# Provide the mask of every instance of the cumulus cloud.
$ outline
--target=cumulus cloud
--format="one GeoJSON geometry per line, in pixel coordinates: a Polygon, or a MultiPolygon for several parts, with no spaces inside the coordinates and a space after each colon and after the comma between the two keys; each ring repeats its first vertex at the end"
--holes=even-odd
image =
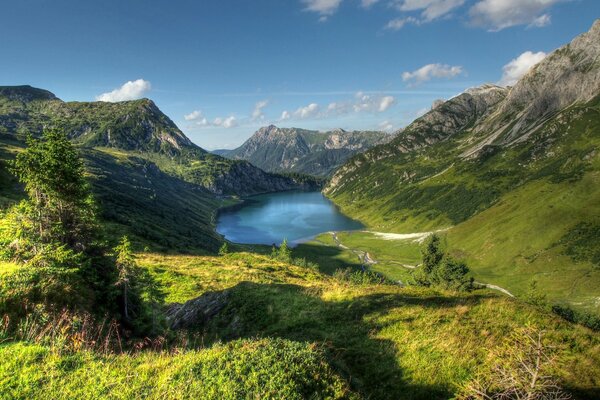
{"type": "Polygon", "coordinates": [[[383,121],[379,124],[379,128],[380,130],[389,132],[393,131],[394,126],[393,125],[390,121],[386,120],[384,121],[383,121]]]}
{"type": "MultiPolygon", "coordinates": [[[[370,95],[365,94],[362,92],[357,92],[355,96],[355,101],[351,107],[354,112],[384,112],[392,106],[395,102],[395,98],[392,96],[370,95]]],[[[338,106],[338,110],[339,109],[345,110],[346,109],[338,106]]]]}
{"type": "Polygon", "coordinates": [[[503,74],[498,84],[502,86],[509,86],[513,85],[534,66],[544,59],[547,53],[541,52],[534,53],[530,51],[526,51],[516,58],[511,61],[503,67],[503,74]]]}
{"type": "Polygon", "coordinates": [[[234,127],[238,125],[236,118],[233,116],[228,116],[230,117],[223,118],[219,117],[215,118],[211,125],[213,126],[226,128],[230,128],[234,127]]]}
{"type": "Polygon", "coordinates": [[[198,119],[202,117],[202,112],[199,110],[195,110],[190,113],[183,116],[186,121],[193,121],[198,119]]]}
{"type": "Polygon", "coordinates": [[[384,28],[386,29],[393,30],[399,30],[403,28],[406,24],[420,25],[421,23],[422,22],[418,19],[413,17],[408,17],[404,18],[397,18],[392,20],[388,22],[384,28]]]}
{"type": "Polygon", "coordinates": [[[492,31],[498,31],[510,27],[518,25],[527,25],[531,27],[542,27],[548,25],[552,19],[545,11],[555,4],[563,0],[481,0],[472,6],[469,13],[473,25],[486,28],[492,31]]]}
{"type": "Polygon", "coordinates": [[[319,105],[316,103],[312,103],[308,105],[307,106],[298,108],[294,113],[294,117],[298,118],[299,119],[305,119],[317,116],[319,112],[319,105]]]}
{"type": "Polygon", "coordinates": [[[138,79],[134,81],[128,81],[120,87],[113,90],[113,91],[100,94],[96,98],[97,101],[111,102],[115,102],[133,100],[141,98],[149,91],[151,90],[151,86],[150,82],[142,79],[138,79]]]}
{"type": "Polygon", "coordinates": [[[322,108],[316,103],[312,103],[306,106],[298,108],[293,112],[283,111],[279,120],[282,121],[290,119],[329,118],[328,117],[344,115],[355,113],[369,112],[372,113],[381,113],[387,111],[392,105],[396,103],[396,99],[392,96],[387,95],[376,95],[366,94],[362,92],[357,92],[353,98],[345,101],[329,103],[326,107],[322,108]]]}
{"type": "Polygon", "coordinates": [[[238,122],[236,118],[232,115],[225,117],[216,117],[214,120],[210,121],[206,118],[200,110],[195,110],[190,113],[184,116],[185,121],[193,121],[196,126],[205,127],[215,127],[230,128],[238,126],[238,122]]]}
{"type": "Polygon", "coordinates": [[[392,96],[384,96],[379,100],[378,111],[382,112],[386,111],[389,107],[395,103],[395,98],[392,96]]]}
{"type": "Polygon", "coordinates": [[[253,111],[252,114],[251,120],[253,121],[262,120],[264,119],[264,115],[263,110],[268,104],[268,100],[263,100],[256,103],[253,111]]]}
{"type": "Polygon", "coordinates": [[[395,0],[395,7],[402,12],[421,11],[421,20],[424,22],[430,22],[446,15],[456,8],[464,4],[465,0],[395,0]]]}
{"type": "Polygon", "coordinates": [[[342,0],[302,0],[302,3],[304,3],[306,11],[314,12],[320,15],[320,21],[325,21],[328,17],[332,15],[337,11],[342,0]]]}
{"type": "Polygon", "coordinates": [[[453,66],[436,63],[426,65],[412,72],[405,72],[401,75],[404,82],[412,82],[411,85],[417,85],[430,80],[433,78],[444,78],[449,79],[457,76],[463,73],[463,68],[460,66],[453,66]]]}

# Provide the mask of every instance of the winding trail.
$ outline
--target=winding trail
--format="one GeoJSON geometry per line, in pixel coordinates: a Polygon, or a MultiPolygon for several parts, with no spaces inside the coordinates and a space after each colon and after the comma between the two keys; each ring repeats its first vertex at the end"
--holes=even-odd
{"type": "MultiPolygon", "coordinates": [[[[376,259],[372,258],[368,252],[354,249],[344,245],[339,239],[336,231],[330,231],[335,244],[342,249],[350,251],[356,255],[360,261],[362,270],[365,271],[369,266],[379,263],[376,259]]],[[[430,232],[426,232],[406,234],[398,234],[378,232],[368,231],[362,231],[367,233],[371,233],[381,237],[387,240],[405,240],[412,239],[420,243],[423,242],[426,237],[433,233],[447,230],[447,229],[430,232]]],[[[473,283],[479,286],[498,291],[510,297],[514,297],[514,295],[507,290],[499,286],[475,281],[473,283]]],[[[420,265],[412,265],[406,264],[396,261],[388,261],[388,263],[395,264],[408,269],[415,269],[420,265]]]]}

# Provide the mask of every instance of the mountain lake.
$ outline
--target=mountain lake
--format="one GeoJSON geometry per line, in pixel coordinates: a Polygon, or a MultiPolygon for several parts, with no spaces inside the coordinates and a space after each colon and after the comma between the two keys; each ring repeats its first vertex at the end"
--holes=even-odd
{"type": "Polygon", "coordinates": [[[331,231],[337,231],[358,230],[364,227],[361,223],[350,218],[341,213],[337,207],[320,192],[287,191],[253,196],[244,199],[243,203],[230,207],[222,209],[219,213],[217,220],[217,232],[222,235],[228,240],[235,243],[272,245],[281,243],[286,238],[289,244],[293,245],[307,241],[324,232],[331,231]]]}

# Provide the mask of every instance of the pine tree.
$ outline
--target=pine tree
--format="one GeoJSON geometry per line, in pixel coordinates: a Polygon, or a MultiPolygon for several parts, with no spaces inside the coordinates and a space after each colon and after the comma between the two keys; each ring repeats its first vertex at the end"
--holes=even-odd
{"type": "Polygon", "coordinates": [[[122,289],[123,307],[123,315],[127,321],[130,319],[130,314],[129,291],[131,290],[132,284],[135,278],[134,274],[137,267],[134,254],[131,247],[131,243],[126,235],[121,238],[119,245],[114,248],[116,255],[116,265],[118,272],[118,277],[116,285],[122,289]]]}
{"type": "Polygon", "coordinates": [[[291,250],[288,245],[287,239],[284,239],[279,247],[278,252],[278,259],[282,261],[289,262],[291,261],[291,250]]]}

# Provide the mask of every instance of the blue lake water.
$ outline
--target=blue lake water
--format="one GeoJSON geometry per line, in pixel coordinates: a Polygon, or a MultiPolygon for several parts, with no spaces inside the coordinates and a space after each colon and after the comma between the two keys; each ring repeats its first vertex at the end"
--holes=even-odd
{"type": "Polygon", "coordinates": [[[335,205],[319,192],[306,192],[290,191],[249,197],[243,204],[222,210],[219,214],[217,222],[217,232],[221,234],[230,242],[249,244],[279,244],[285,238],[291,244],[295,244],[308,240],[321,233],[329,231],[354,230],[363,228],[362,224],[342,214],[335,205]]]}

